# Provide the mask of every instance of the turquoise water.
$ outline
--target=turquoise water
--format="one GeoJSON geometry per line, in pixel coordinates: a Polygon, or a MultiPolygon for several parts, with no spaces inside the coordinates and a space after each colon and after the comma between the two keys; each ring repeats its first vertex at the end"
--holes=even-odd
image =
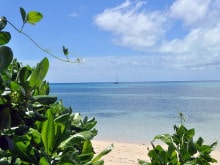
{"type": "Polygon", "coordinates": [[[59,99],[63,100],[65,106],[71,106],[74,112],[80,112],[83,116],[96,117],[97,121],[98,121],[97,128],[99,132],[96,139],[101,140],[108,140],[128,142],[149,142],[155,135],[165,133],[173,133],[173,124],[179,124],[179,112],[184,113],[187,117],[185,124],[188,128],[196,128],[196,137],[201,136],[209,143],[220,140],[220,81],[211,81],[209,82],[157,82],[135,83],[121,83],[117,84],[109,83],[81,83],[51,84],[51,95],[57,95],[59,99]]]}

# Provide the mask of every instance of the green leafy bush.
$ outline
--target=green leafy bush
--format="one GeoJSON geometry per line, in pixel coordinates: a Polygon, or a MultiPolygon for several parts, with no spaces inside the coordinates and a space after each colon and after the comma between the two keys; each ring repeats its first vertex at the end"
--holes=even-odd
{"type": "MultiPolygon", "coordinates": [[[[97,130],[94,128],[97,122],[94,117],[90,119],[87,117],[83,118],[79,113],[73,113],[71,108],[67,108],[63,106],[62,101],[57,101],[57,97],[49,95],[50,88],[49,83],[44,80],[45,77],[49,68],[49,61],[46,57],[35,66],[37,67],[24,66],[15,59],[14,60],[12,49],[4,45],[9,42],[11,37],[9,32],[2,31],[8,22],[6,17],[1,17],[0,20],[0,164],[32,164],[51,165],[49,164],[70,165],[79,164],[86,165],[97,165],[104,164],[104,161],[100,158],[112,150],[112,144],[99,154],[95,155],[95,154],[91,141],[97,134],[97,130]]],[[[38,12],[32,12],[26,13],[21,7],[20,11],[24,25],[26,23],[35,24],[44,16],[38,12]]]]}
{"type": "Polygon", "coordinates": [[[152,141],[159,140],[163,142],[167,145],[165,150],[161,145],[156,145],[156,146],[151,142],[153,149],[148,151],[148,155],[150,159],[150,162],[142,161],[144,160],[139,160],[139,164],[142,165],[210,165],[208,164],[218,162],[213,158],[212,158],[210,154],[217,145],[217,142],[212,143],[214,144],[208,145],[204,144],[204,142],[203,138],[199,137],[198,140],[194,141],[193,138],[195,134],[195,129],[188,129],[183,125],[184,117],[182,113],[180,113],[181,122],[180,126],[178,126],[174,125],[174,131],[175,131],[173,135],[168,134],[164,134],[155,136],[154,140],[152,141]]]}

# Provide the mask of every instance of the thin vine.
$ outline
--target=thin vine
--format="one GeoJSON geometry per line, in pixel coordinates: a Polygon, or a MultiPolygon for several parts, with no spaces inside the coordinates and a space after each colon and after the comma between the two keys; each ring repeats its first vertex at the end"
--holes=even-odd
{"type": "Polygon", "coordinates": [[[23,23],[21,29],[17,28],[14,24],[9,21],[4,17],[2,17],[3,21],[4,21],[13,27],[16,31],[20,33],[26,37],[38,48],[45,53],[61,61],[66,62],[75,63],[79,63],[83,62],[83,59],[81,57],[77,57],[76,60],[72,61],[69,58],[70,51],[69,53],[68,48],[62,47],[64,49],[61,51],[52,51],[48,49],[44,48],[38,43],[29,35],[23,31],[23,29],[26,23],[35,24],[35,23],[40,21],[43,16],[41,13],[33,11],[26,14],[25,10],[22,8],[20,8],[20,12],[23,20],[23,23]],[[61,52],[65,55],[66,59],[61,58],[56,55],[53,53],[52,52],[61,52]]]}

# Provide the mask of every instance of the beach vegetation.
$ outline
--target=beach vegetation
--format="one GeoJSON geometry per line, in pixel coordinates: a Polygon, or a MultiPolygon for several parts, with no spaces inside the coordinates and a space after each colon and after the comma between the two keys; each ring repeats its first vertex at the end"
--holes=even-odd
{"type": "MultiPolygon", "coordinates": [[[[97,131],[95,128],[97,121],[93,118],[83,117],[78,113],[73,113],[72,108],[64,106],[61,100],[58,100],[56,96],[50,96],[50,84],[45,80],[49,67],[49,60],[45,56],[34,68],[28,65],[24,65],[15,59],[12,49],[6,45],[11,39],[11,33],[4,30],[8,23],[12,25],[5,17],[1,17],[0,20],[0,164],[13,164],[17,165],[22,164],[58,165],[72,165],[76,164],[81,165],[101,165],[105,163],[101,158],[112,150],[112,145],[111,145],[98,154],[95,153],[91,140],[97,135],[97,131]]],[[[40,12],[32,11],[27,13],[23,8],[19,8],[24,26],[26,23],[35,24],[41,20],[43,16],[40,12]]],[[[19,31],[28,37],[32,42],[32,39],[22,31],[23,26],[19,31]]],[[[67,55],[67,49],[65,48],[65,55],[67,55]]]]}
{"type": "Polygon", "coordinates": [[[174,125],[174,132],[172,135],[168,134],[156,135],[151,143],[152,147],[151,151],[150,148],[148,152],[148,157],[151,158],[149,162],[142,160],[138,160],[140,165],[210,165],[211,163],[215,163],[218,161],[212,157],[211,153],[215,148],[217,146],[217,142],[215,142],[210,145],[204,144],[204,140],[201,136],[195,141],[194,142],[195,130],[194,128],[190,129],[187,129],[184,125],[185,118],[183,114],[181,112],[180,115],[180,126],[174,125]],[[156,140],[158,140],[165,144],[163,145],[156,145],[154,144],[156,140]]]}

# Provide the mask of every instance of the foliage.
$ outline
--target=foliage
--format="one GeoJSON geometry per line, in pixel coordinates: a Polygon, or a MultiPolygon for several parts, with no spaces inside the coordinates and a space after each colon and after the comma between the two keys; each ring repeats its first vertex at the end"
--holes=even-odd
{"type": "Polygon", "coordinates": [[[214,144],[208,145],[204,144],[204,142],[203,138],[199,137],[197,141],[193,142],[193,138],[195,134],[195,130],[193,129],[187,129],[183,124],[184,116],[181,112],[180,114],[181,122],[180,126],[178,126],[174,125],[174,129],[175,133],[173,135],[167,134],[159,135],[155,136],[154,140],[152,141],[159,140],[163,142],[167,145],[166,149],[165,149],[160,145],[156,145],[156,146],[151,142],[153,149],[148,152],[148,155],[150,159],[150,162],[142,161],[144,160],[139,160],[139,164],[142,165],[198,165],[196,164],[203,165],[208,165],[211,163],[218,162],[213,158],[212,158],[210,154],[217,145],[217,142],[212,143],[214,144]]]}
{"type": "Polygon", "coordinates": [[[53,51],[46,48],[44,48],[29,35],[23,31],[24,26],[27,24],[35,25],[37,23],[43,18],[43,15],[39,12],[35,11],[31,11],[27,13],[26,12],[23,8],[20,8],[20,12],[23,24],[22,22],[22,24],[21,28],[18,28],[12,23],[4,17],[0,17],[0,41],[0,45],[7,44],[11,38],[10,34],[9,32],[1,31],[3,29],[4,29],[7,24],[7,23],[13,27],[16,31],[22,34],[28,38],[34,45],[45,53],[61,61],[66,62],[75,63],[79,63],[83,62],[83,59],[80,57],[78,57],[74,60],[70,60],[69,58],[69,54],[73,54],[68,51],[68,48],[62,47],[62,50],[58,51],[53,51]],[[62,58],[54,54],[54,52],[62,52],[65,58],[62,58]]]}
{"type": "MultiPolygon", "coordinates": [[[[45,77],[49,68],[49,62],[47,58],[45,58],[36,65],[36,67],[24,66],[15,59],[13,57],[12,49],[4,45],[9,42],[11,37],[9,32],[2,31],[9,21],[4,16],[0,20],[0,105],[0,164],[35,164],[48,165],[52,164],[71,165],[77,164],[90,165],[100,165],[105,163],[101,158],[112,150],[112,144],[96,156],[91,141],[97,134],[97,130],[94,128],[97,122],[94,117],[90,119],[87,117],[83,118],[79,113],[73,113],[71,108],[66,108],[61,101],[57,101],[57,97],[49,95],[50,88],[49,83],[44,80],[45,77]]],[[[21,14],[24,24],[27,23],[35,24],[42,18],[42,14],[33,11],[26,14],[26,12],[21,7],[21,14]]]]}

